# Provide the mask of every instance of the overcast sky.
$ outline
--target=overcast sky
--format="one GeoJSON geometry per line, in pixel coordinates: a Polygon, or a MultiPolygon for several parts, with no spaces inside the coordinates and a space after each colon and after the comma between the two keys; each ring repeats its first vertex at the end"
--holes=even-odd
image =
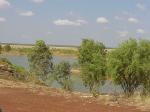
{"type": "Polygon", "coordinates": [[[41,39],[45,41],[49,44],[70,45],[79,45],[82,39],[87,38],[91,38],[97,41],[100,41],[110,47],[117,46],[118,43],[131,37],[137,39],[141,39],[141,38],[150,40],[150,0],[0,0],[0,42],[29,43],[33,43],[37,40],[41,39]]]}

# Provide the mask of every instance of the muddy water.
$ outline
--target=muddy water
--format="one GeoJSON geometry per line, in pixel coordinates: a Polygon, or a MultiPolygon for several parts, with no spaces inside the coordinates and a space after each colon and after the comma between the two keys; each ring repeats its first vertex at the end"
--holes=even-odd
{"type": "MultiPolygon", "coordinates": [[[[27,69],[28,70],[29,70],[29,66],[27,56],[24,56],[20,55],[22,56],[10,55],[1,55],[0,57],[6,58],[14,64],[21,66],[27,69]]],[[[114,93],[121,93],[122,91],[120,87],[121,86],[117,86],[115,85],[110,81],[106,81],[106,82],[103,86],[99,88],[101,93],[105,93],[109,94],[114,93]]],[[[88,89],[84,87],[81,79],[79,76],[72,75],[71,80],[72,78],[73,86],[73,90],[75,91],[84,92],[88,92],[88,89]]],[[[53,58],[53,62],[56,64],[62,61],[68,61],[70,64],[77,63],[77,58],[66,56],[54,56],[53,58]]],[[[60,86],[57,82],[53,82],[50,86],[58,88],[60,88],[60,86]]]]}

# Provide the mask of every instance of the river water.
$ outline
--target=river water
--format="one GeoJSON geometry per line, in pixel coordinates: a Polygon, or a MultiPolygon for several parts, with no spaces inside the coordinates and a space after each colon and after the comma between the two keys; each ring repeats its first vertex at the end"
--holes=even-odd
{"type": "MultiPolygon", "coordinates": [[[[16,55],[0,55],[0,57],[6,58],[12,63],[23,67],[28,70],[29,70],[29,67],[28,60],[27,56],[19,55],[20,56],[16,55]]],[[[108,94],[121,93],[122,91],[121,87],[113,84],[111,81],[106,81],[106,82],[103,86],[99,88],[101,93],[108,94]]],[[[87,88],[84,87],[82,81],[80,77],[75,75],[72,75],[71,77],[73,84],[73,90],[76,91],[80,92],[84,92],[88,93],[89,92],[87,88]]],[[[54,56],[53,59],[54,64],[56,64],[62,61],[67,61],[71,64],[77,63],[77,61],[78,63],[77,58],[66,56],[54,56]]],[[[60,88],[60,85],[56,82],[55,81],[50,85],[51,87],[60,88]]]]}

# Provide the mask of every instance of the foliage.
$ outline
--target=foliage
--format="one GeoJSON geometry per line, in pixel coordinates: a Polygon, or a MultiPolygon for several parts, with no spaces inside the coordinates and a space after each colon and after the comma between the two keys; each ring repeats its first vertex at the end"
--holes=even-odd
{"type": "Polygon", "coordinates": [[[71,72],[70,64],[67,62],[63,61],[61,62],[57,65],[55,65],[53,73],[54,77],[55,80],[61,85],[63,89],[71,91],[69,90],[72,90],[72,86],[70,76],[71,78],[71,74],[70,70],[71,72]]]}
{"type": "Polygon", "coordinates": [[[24,81],[28,81],[29,80],[29,76],[30,76],[29,72],[24,69],[23,67],[15,65],[12,66],[14,73],[13,78],[24,81]]]}
{"type": "Polygon", "coordinates": [[[4,58],[0,58],[0,64],[7,65],[7,66],[11,65],[12,67],[12,63],[9,61],[7,60],[9,59],[4,58]]]}
{"type": "Polygon", "coordinates": [[[11,47],[8,43],[7,45],[6,45],[3,47],[4,51],[8,52],[11,51],[12,48],[11,47]]]}
{"type": "Polygon", "coordinates": [[[146,63],[146,67],[147,66],[149,62],[147,62],[148,57],[150,56],[147,51],[149,51],[149,48],[145,46],[149,45],[147,44],[143,41],[137,42],[136,40],[130,39],[130,40],[123,42],[119,47],[111,52],[108,57],[108,70],[111,75],[112,75],[112,79],[113,79],[115,83],[120,84],[124,91],[124,92],[127,96],[131,96],[137,88],[140,85],[147,80],[146,73],[147,75],[150,74],[145,71],[147,69],[145,66],[146,63]]]}
{"type": "Polygon", "coordinates": [[[144,74],[140,74],[144,76],[143,77],[142,84],[144,88],[143,89],[143,94],[146,95],[150,95],[150,41],[146,40],[141,40],[139,43],[139,48],[138,46],[139,50],[138,48],[138,54],[140,54],[140,58],[139,56],[140,60],[141,66],[143,73],[144,74]]]}
{"type": "Polygon", "coordinates": [[[90,92],[93,93],[94,96],[97,95],[99,86],[100,86],[105,79],[105,72],[106,68],[105,63],[106,63],[105,56],[106,52],[105,51],[105,47],[102,43],[96,42],[95,42],[92,40],[84,39],[82,42],[82,43],[79,49],[79,63],[81,66],[81,73],[82,71],[81,75],[83,82],[84,86],[89,88],[90,92]]]}
{"type": "Polygon", "coordinates": [[[16,65],[12,64],[10,61],[5,58],[0,58],[0,64],[4,66],[5,67],[5,71],[6,69],[9,73],[10,71],[10,73],[14,79],[25,81],[27,81],[30,74],[28,74],[30,73],[26,71],[23,67],[16,65]]]}
{"type": "Polygon", "coordinates": [[[2,45],[0,45],[0,55],[2,51],[2,45]]]}
{"type": "Polygon", "coordinates": [[[50,51],[49,52],[49,47],[47,47],[44,41],[40,40],[38,41],[37,41],[35,45],[32,49],[32,50],[29,54],[28,56],[28,60],[30,65],[30,71],[33,73],[38,75],[40,79],[44,80],[43,81],[47,79],[47,75],[51,72],[53,64],[52,61],[52,55],[50,51]]]}

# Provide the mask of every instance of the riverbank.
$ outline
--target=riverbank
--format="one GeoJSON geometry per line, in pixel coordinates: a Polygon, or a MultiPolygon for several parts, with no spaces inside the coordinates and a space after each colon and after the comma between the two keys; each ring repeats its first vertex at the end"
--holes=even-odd
{"type": "MultiPolygon", "coordinates": [[[[7,58],[10,62],[19,66],[21,66],[25,68],[26,69],[30,68],[29,67],[28,65],[27,54],[21,54],[17,52],[12,51],[10,52],[2,52],[2,54],[0,54],[0,57],[7,58]]],[[[53,55],[55,61],[60,62],[65,60],[66,61],[71,62],[72,65],[71,69],[71,73],[74,75],[80,75],[80,70],[77,64],[77,61],[74,60],[77,60],[77,57],[73,56],[69,56],[65,55],[61,56],[62,55],[53,55]],[[57,61],[58,60],[60,61],[57,61]]]]}
{"type": "MultiPolygon", "coordinates": [[[[113,101],[113,97],[112,96],[104,95],[100,95],[100,97],[96,99],[92,98],[93,97],[89,94],[85,94],[77,92],[67,92],[60,89],[51,88],[34,84],[35,83],[25,83],[17,81],[12,81],[8,80],[0,79],[0,108],[5,112],[56,112],[110,112],[111,109],[111,112],[142,112],[149,108],[139,106],[133,105],[132,102],[122,101],[124,100],[113,101]]],[[[147,112],[149,112],[148,109],[147,112]]]]}
{"type": "MultiPolygon", "coordinates": [[[[78,55],[78,49],[63,49],[53,48],[49,50],[51,51],[51,53],[55,56],[66,56],[77,57],[78,55]]],[[[27,48],[21,47],[23,48],[19,47],[21,48],[12,47],[12,48],[9,52],[3,51],[2,50],[2,54],[13,55],[28,55],[31,51],[32,48],[27,48]]]]}
{"type": "MultiPolygon", "coordinates": [[[[16,51],[11,51],[9,52],[3,52],[0,54],[5,55],[12,55],[23,56],[27,56],[29,54],[27,53],[16,51]]],[[[71,54],[67,53],[66,55],[66,53],[52,52],[53,56],[60,56],[64,57],[69,56],[67,57],[77,58],[77,54],[71,54]]]]}

